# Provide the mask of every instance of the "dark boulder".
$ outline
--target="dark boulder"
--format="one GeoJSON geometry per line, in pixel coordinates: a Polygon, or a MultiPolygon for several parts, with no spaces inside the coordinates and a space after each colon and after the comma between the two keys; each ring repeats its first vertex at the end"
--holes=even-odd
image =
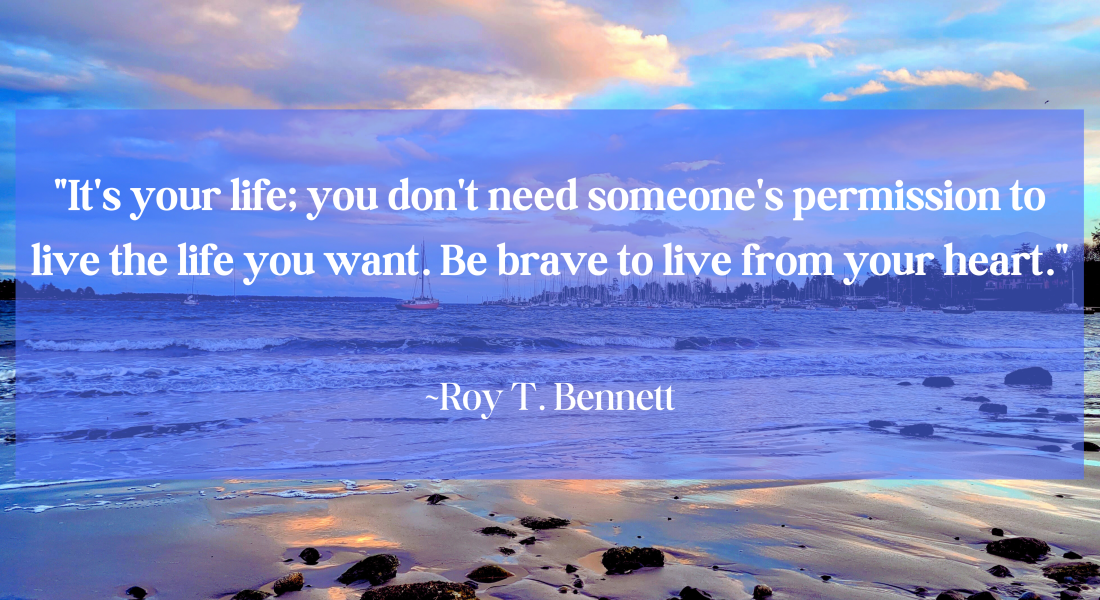
{"type": "Polygon", "coordinates": [[[304,586],[304,578],[301,572],[294,572],[282,578],[281,578],[274,583],[273,587],[276,597],[288,592],[301,591],[304,586]]]}
{"type": "Polygon", "coordinates": [[[574,573],[578,571],[579,569],[575,566],[571,564],[566,564],[566,565],[564,569],[566,573],[574,573]]]}
{"type": "Polygon", "coordinates": [[[432,494],[426,498],[426,502],[431,505],[437,505],[450,498],[445,495],[436,493],[432,494]]]}
{"type": "Polygon", "coordinates": [[[993,536],[1002,537],[1004,536],[1004,531],[1000,528],[995,527],[991,529],[991,533],[993,536]]]}
{"type": "Polygon", "coordinates": [[[1016,370],[1006,375],[1004,379],[1004,384],[1009,385],[1052,386],[1053,381],[1050,372],[1040,367],[1030,367],[1022,369],[1016,370]]]}
{"type": "Polygon", "coordinates": [[[1046,577],[1061,583],[1066,583],[1075,582],[1079,583],[1087,581],[1089,578],[1100,576],[1100,566],[1094,563],[1088,562],[1073,562],[1069,563],[1058,563],[1045,566],[1042,569],[1042,573],[1046,577]]]}
{"type": "Polygon", "coordinates": [[[1053,417],[1053,421],[1060,422],[1077,422],[1078,420],[1076,416],[1071,414],[1058,414],[1053,417]]]}
{"type": "Polygon", "coordinates": [[[986,547],[987,553],[994,555],[1030,563],[1034,563],[1044,557],[1051,551],[1048,544],[1035,538],[1025,537],[1003,539],[989,542],[986,547]]]}
{"type": "Polygon", "coordinates": [[[958,591],[953,590],[949,590],[940,593],[936,598],[936,600],[966,600],[966,596],[958,591]]]}
{"type": "Polygon", "coordinates": [[[1008,577],[1012,577],[1011,571],[1006,567],[1002,565],[996,565],[986,570],[991,574],[996,577],[1003,578],[1008,577]]]}
{"type": "Polygon", "coordinates": [[[1088,452],[1096,452],[1100,451],[1100,446],[1092,442],[1084,441],[1086,442],[1078,442],[1073,444],[1072,448],[1076,450],[1088,452]]]}
{"type": "Polygon", "coordinates": [[[148,592],[143,588],[139,586],[132,586],[125,591],[126,594],[138,600],[141,600],[147,596],[148,592]]]}
{"type": "Polygon", "coordinates": [[[659,549],[644,547],[616,547],[608,550],[603,554],[601,561],[608,574],[624,574],[645,567],[664,567],[664,555],[659,549]]]}
{"type": "Polygon", "coordinates": [[[685,586],[679,593],[680,600],[711,600],[712,596],[707,592],[689,586],[685,586]]]}
{"type": "Polygon", "coordinates": [[[911,382],[907,381],[903,381],[896,384],[899,386],[911,386],[912,384],[911,382]]]}
{"type": "Polygon", "coordinates": [[[978,396],[970,396],[962,398],[963,401],[982,403],[987,403],[992,401],[988,398],[980,395],[978,396]]]}
{"type": "Polygon", "coordinates": [[[518,543],[526,546],[533,545],[538,540],[533,536],[531,536],[519,541],[518,543]]]}
{"type": "Polygon", "coordinates": [[[1060,591],[1058,596],[1059,600],[1077,600],[1081,598],[1080,593],[1074,590],[1069,589],[1065,589],[1060,591]]]}
{"type": "Polygon", "coordinates": [[[506,547],[501,547],[497,549],[502,555],[507,556],[514,555],[516,551],[510,548],[506,547]]]}
{"type": "Polygon", "coordinates": [[[467,585],[451,582],[437,581],[415,583],[387,586],[368,590],[362,595],[361,600],[475,600],[476,596],[473,588],[467,585]]]}
{"type": "Polygon", "coordinates": [[[1037,449],[1042,451],[1049,452],[1060,452],[1061,450],[1060,446],[1054,445],[1042,445],[1037,447],[1037,449]]]}
{"type": "Polygon", "coordinates": [[[365,580],[372,585],[379,585],[395,577],[400,560],[392,554],[379,554],[370,556],[360,561],[345,571],[337,580],[345,585],[365,580]]]}
{"type": "Polygon", "coordinates": [[[923,423],[902,427],[899,432],[903,435],[917,437],[931,437],[934,433],[934,428],[931,424],[923,423]]]}
{"type": "Polygon", "coordinates": [[[954,387],[954,382],[952,378],[944,376],[937,376],[935,377],[928,377],[923,380],[922,385],[926,387],[939,388],[954,387]]]}
{"type": "Polygon", "coordinates": [[[559,528],[564,527],[570,524],[570,520],[553,517],[543,517],[527,516],[520,519],[520,524],[525,527],[536,530],[542,530],[559,528]]]}
{"type": "Polygon", "coordinates": [[[967,596],[966,600],[1000,600],[999,596],[989,591],[983,591],[967,596]]]}
{"type": "Polygon", "coordinates": [[[1040,407],[1035,410],[1036,415],[1037,414],[1049,414],[1049,409],[1040,407]]]}
{"type": "Polygon", "coordinates": [[[505,569],[497,565],[483,565],[470,572],[467,576],[468,579],[481,583],[494,583],[508,578],[514,575],[505,569]]]}
{"type": "Polygon", "coordinates": [[[1007,414],[1007,406],[1003,404],[993,403],[985,403],[980,405],[978,410],[981,412],[1000,415],[1003,414],[1007,414]]]}
{"type": "Polygon", "coordinates": [[[875,428],[877,429],[896,425],[896,423],[892,421],[878,420],[871,420],[868,424],[870,428],[875,428]]]}
{"type": "Polygon", "coordinates": [[[320,552],[316,549],[311,547],[307,547],[300,552],[299,556],[307,565],[316,565],[321,556],[320,552]]]}
{"type": "Polygon", "coordinates": [[[772,596],[773,592],[769,585],[763,584],[759,584],[754,587],[752,596],[754,600],[763,600],[772,596]]]}
{"type": "Polygon", "coordinates": [[[247,590],[242,590],[233,596],[231,600],[263,600],[271,596],[269,593],[257,590],[245,589],[247,590]]]}
{"type": "Polygon", "coordinates": [[[1068,551],[1063,554],[1063,558],[1073,560],[1077,560],[1083,558],[1081,555],[1073,551],[1068,551]]]}
{"type": "Polygon", "coordinates": [[[490,526],[478,530],[484,535],[500,535],[512,538],[516,537],[517,533],[511,530],[497,526],[490,526]]]}

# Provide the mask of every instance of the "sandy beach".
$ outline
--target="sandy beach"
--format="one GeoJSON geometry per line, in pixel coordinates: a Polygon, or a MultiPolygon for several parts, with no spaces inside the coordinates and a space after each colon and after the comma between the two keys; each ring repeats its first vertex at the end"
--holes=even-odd
{"type": "Polygon", "coordinates": [[[398,557],[397,575],[383,586],[442,579],[460,583],[479,565],[500,565],[512,575],[498,582],[479,584],[475,595],[484,598],[556,598],[566,593],[595,598],[671,598],[688,585],[718,598],[749,599],[756,584],[770,585],[776,598],[841,598],[934,597],[944,590],[993,591],[998,597],[1016,598],[1028,590],[1053,598],[1067,587],[1043,576],[1041,569],[1071,550],[1088,560],[1100,554],[1100,494],[1092,476],[1080,481],[633,482],[629,481],[280,481],[98,482],[11,489],[0,492],[3,551],[0,569],[0,598],[128,598],[127,589],[139,585],[153,598],[231,598],[245,588],[272,593],[275,581],[296,571],[304,574],[304,590],[282,594],[288,598],[358,599],[371,586],[365,581],[344,586],[336,579],[360,559],[379,553],[398,557]],[[997,527],[1008,537],[1036,537],[1050,544],[1049,558],[1034,564],[994,556],[984,551],[997,527]],[[653,547],[663,552],[665,565],[611,576],[600,562],[604,551],[617,546],[653,547]],[[519,524],[524,516],[568,518],[566,527],[536,531],[519,524]],[[305,564],[298,554],[310,546],[322,555],[316,565],[305,564]],[[515,532],[515,537],[482,534],[491,525],[515,532]],[[1012,576],[996,577],[986,570],[1004,564],[1012,576]],[[448,496],[435,506],[426,501],[432,493],[448,496]]]}

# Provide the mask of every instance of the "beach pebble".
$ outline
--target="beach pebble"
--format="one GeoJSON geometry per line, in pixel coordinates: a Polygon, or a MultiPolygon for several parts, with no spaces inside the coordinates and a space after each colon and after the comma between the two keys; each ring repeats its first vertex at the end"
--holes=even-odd
{"type": "Polygon", "coordinates": [[[995,527],[991,529],[991,534],[994,536],[1003,537],[1004,533],[1003,529],[996,527],[995,527]]]}
{"type": "Polygon", "coordinates": [[[508,578],[514,575],[505,569],[497,565],[483,565],[470,572],[467,576],[470,580],[482,583],[494,583],[508,578]]]}
{"type": "Polygon", "coordinates": [[[379,588],[369,589],[362,595],[361,600],[474,600],[477,596],[472,588],[464,584],[445,581],[428,581],[415,583],[385,586],[379,588]]]}
{"type": "Polygon", "coordinates": [[[986,547],[987,553],[1020,561],[1032,563],[1044,557],[1051,551],[1048,544],[1035,538],[1025,537],[1018,537],[993,541],[988,543],[986,547]]]}
{"type": "Polygon", "coordinates": [[[1046,577],[1061,583],[1083,582],[1092,577],[1100,576],[1100,566],[1090,562],[1075,562],[1071,563],[1058,563],[1045,566],[1042,569],[1042,573],[1046,577]]]}
{"type": "Polygon", "coordinates": [[[753,600],[762,600],[766,598],[771,597],[773,593],[772,589],[768,585],[764,584],[759,584],[754,587],[753,592],[753,600]]]}
{"type": "Polygon", "coordinates": [[[1069,551],[1063,554],[1063,558],[1074,560],[1081,559],[1082,557],[1081,555],[1073,551],[1069,551]]]}
{"type": "Polygon", "coordinates": [[[1004,379],[1004,385],[1013,385],[1051,386],[1053,382],[1050,372],[1040,367],[1030,367],[1016,370],[1006,375],[1004,379]]]}
{"type": "Polygon", "coordinates": [[[1092,442],[1084,441],[1086,442],[1078,442],[1073,444],[1072,448],[1076,450],[1090,452],[1096,452],[1100,451],[1100,446],[1092,442]]]}
{"type": "Polygon", "coordinates": [[[527,546],[532,545],[537,542],[536,537],[533,536],[526,538],[518,542],[519,544],[527,546]]]}
{"type": "Polygon", "coordinates": [[[1006,567],[1002,565],[995,565],[987,570],[990,574],[996,577],[1002,578],[1007,577],[1012,577],[1011,571],[1006,567]]]}
{"type": "Polygon", "coordinates": [[[978,410],[982,412],[993,414],[1007,414],[1007,406],[1003,404],[991,403],[985,403],[980,406],[978,410]]]}
{"type": "Polygon", "coordinates": [[[879,420],[871,420],[868,424],[869,427],[878,429],[879,428],[883,428],[889,426],[894,426],[897,424],[893,421],[879,420]]]}
{"type": "Polygon", "coordinates": [[[1043,445],[1036,448],[1041,451],[1050,452],[1060,452],[1061,450],[1060,446],[1054,445],[1043,445]]]}
{"type": "Polygon", "coordinates": [[[953,590],[949,590],[941,593],[936,597],[936,600],[966,600],[966,596],[958,591],[953,590]]]}
{"type": "Polygon", "coordinates": [[[563,594],[568,593],[571,589],[567,586],[562,585],[564,586],[559,587],[558,591],[563,594]]]}
{"type": "Polygon", "coordinates": [[[926,387],[938,388],[942,388],[954,386],[954,382],[950,377],[942,376],[937,376],[935,377],[928,377],[923,380],[922,385],[926,387]]]}
{"type": "Polygon", "coordinates": [[[247,589],[240,591],[232,597],[232,600],[263,600],[271,595],[266,592],[255,590],[247,589]]]}
{"type": "Polygon", "coordinates": [[[293,572],[275,582],[273,587],[276,597],[288,592],[300,591],[304,586],[304,578],[301,572],[293,572]]]}
{"type": "Polygon", "coordinates": [[[517,533],[511,530],[497,526],[490,526],[478,530],[484,535],[501,535],[513,538],[517,536],[517,533]]]}
{"type": "Polygon", "coordinates": [[[320,552],[316,549],[311,547],[307,547],[300,552],[299,556],[307,565],[315,565],[319,560],[321,556],[320,552]]]}
{"type": "Polygon", "coordinates": [[[515,550],[505,547],[501,547],[497,549],[502,555],[507,556],[513,555],[515,554],[515,550]]]}
{"type": "Polygon", "coordinates": [[[574,580],[573,585],[574,588],[580,589],[584,587],[583,581],[578,578],[574,580]]]}
{"type": "Polygon", "coordinates": [[[573,573],[578,571],[577,567],[571,564],[566,564],[565,568],[565,572],[568,573],[573,573]]]}
{"type": "Polygon", "coordinates": [[[681,600],[710,600],[711,596],[709,593],[689,586],[686,586],[680,591],[679,596],[681,600]]]}
{"type": "Polygon", "coordinates": [[[141,600],[148,595],[147,591],[143,588],[139,586],[132,586],[125,591],[126,594],[136,599],[141,600]]]}
{"type": "Polygon", "coordinates": [[[370,556],[360,561],[345,571],[337,580],[345,585],[365,580],[374,585],[378,585],[395,577],[400,560],[392,554],[379,554],[370,556]]]}
{"type": "Polygon", "coordinates": [[[437,505],[450,498],[446,495],[435,493],[427,497],[426,502],[431,505],[437,505]]]}
{"type": "Polygon", "coordinates": [[[832,576],[828,575],[822,575],[819,577],[823,580],[821,581],[827,581],[831,580],[832,576]]]}
{"type": "Polygon", "coordinates": [[[902,435],[918,437],[931,437],[934,433],[934,428],[931,424],[923,423],[906,426],[901,428],[900,432],[902,435]]]}
{"type": "Polygon", "coordinates": [[[536,530],[540,530],[560,528],[570,524],[570,520],[553,517],[545,517],[527,516],[520,519],[520,524],[525,527],[536,530]]]}
{"type": "Polygon", "coordinates": [[[624,574],[645,567],[664,567],[664,554],[658,549],[646,547],[617,547],[606,550],[601,559],[602,564],[606,569],[608,574],[624,574]]]}
{"type": "Polygon", "coordinates": [[[896,384],[899,386],[910,386],[913,384],[912,383],[907,381],[903,381],[896,384]]]}

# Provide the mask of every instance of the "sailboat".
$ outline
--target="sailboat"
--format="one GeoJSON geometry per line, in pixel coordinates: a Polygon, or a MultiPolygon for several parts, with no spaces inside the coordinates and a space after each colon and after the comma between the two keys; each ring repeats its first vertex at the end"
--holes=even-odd
{"type": "Polygon", "coordinates": [[[422,241],[421,260],[420,268],[414,288],[414,294],[418,282],[420,287],[420,292],[418,297],[406,300],[396,305],[397,309],[414,310],[431,310],[438,309],[440,305],[439,300],[435,299],[431,296],[430,284],[427,284],[425,274],[426,259],[424,251],[424,244],[422,241]],[[427,285],[427,295],[425,293],[425,286],[427,285]]]}
{"type": "Polygon", "coordinates": [[[192,306],[197,306],[199,303],[196,295],[195,294],[195,278],[193,275],[192,287],[192,291],[182,302],[183,305],[192,306]]]}
{"type": "Polygon", "coordinates": [[[234,269],[233,276],[233,297],[231,301],[232,304],[240,304],[240,301],[236,296],[235,286],[236,282],[235,274],[235,270],[234,269]]]}

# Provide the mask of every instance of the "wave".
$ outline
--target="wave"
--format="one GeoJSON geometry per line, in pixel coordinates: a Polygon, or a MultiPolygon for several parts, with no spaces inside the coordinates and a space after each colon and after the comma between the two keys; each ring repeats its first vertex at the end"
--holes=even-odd
{"type": "Polygon", "coordinates": [[[85,340],[26,340],[21,344],[26,348],[36,351],[71,352],[107,352],[165,350],[174,348],[207,352],[227,352],[247,350],[262,350],[289,343],[293,338],[256,337],[239,339],[227,338],[170,339],[130,340],[126,339],[109,341],[85,340]]]}

